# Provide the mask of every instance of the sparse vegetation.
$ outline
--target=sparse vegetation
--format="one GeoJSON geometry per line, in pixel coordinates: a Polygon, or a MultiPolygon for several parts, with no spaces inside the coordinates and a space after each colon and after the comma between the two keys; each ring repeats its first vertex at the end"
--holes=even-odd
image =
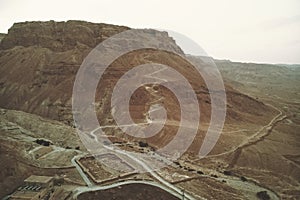
{"type": "Polygon", "coordinates": [[[226,171],[222,172],[225,174],[223,175],[232,176],[233,175],[231,171],[224,170],[226,171]]]}
{"type": "Polygon", "coordinates": [[[195,170],[191,168],[188,168],[189,173],[190,172],[194,172],[195,170]]]}
{"type": "Polygon", "coordinates": [[[205,174],[201,171],[197,171],[198,174],[202,175],[205,174]]]}
{"type": "Polygon", "coordinates": [[[148,143],[140,141],[139,144],[140,147],[148,147],[148,143]]]}
{"type": "MultiPolygon", "coordinates": [[[[145,49],[138,52],[132,52],[116,61],[102,78],[95,100],[95,105],[100,124],[107,127],[104,132],[111,139],[102,143],[113,148],[112,143],[126,151],[152,155],[158,164],[167,161],[159,157],[164,156],[159,150],[172,140],[179,127],[180,111],[175,97],[167,88],[157,85],[142,87],[135,91],[130,106],[130,115],[135,123],[143,122],[150,113],[149,106],[157,104],[166,108],[168,120],[161,132],[152,139],[126,137],[116,126],[111,114],[110,93],[121,75],[134,66],[147,61],[172,66],[190,82],[201,105],[201,122],[204,122],[193,143],[174,165],[166,166],[159,176],[174,185],[187,190],[186,194],[197,195],[209,199],[244,199],[245,192],[251,191],[250,199],[266,200],[276,198],[276,194],[284,199],[292,198],[298,195],[297,184],[289,184],[292,180],[296,180],[299,168],[292,168],[291,162],[298,163],[297,128],[299,106],[297,87],[299,80],[299,70],[273,65],[265,65],[249,63],[235,63],[227,61],[216,62],[224,78],[227,100],[226,121],[221,139],[210,155],[200,161],[198,153],[206,131],[206,123],[212,118],[210,93],[204,81],[196,75],[194,67],[176,55],[158,51],[145,49]],[[281,111],[282,115],[288,115],[288,120],[282,122],[276,117],[281,111]]],[[[25,175],[33,173],[51,175],[58,174],[61,180],[57,185],[81,187],[84,183],[76,164],[80,155],[88,153],[74,129],[73,114],[71,109],[73,81],[84,57],[101,40],[123,31],[128,28],[102,24],[93,24],[82,22],[31,22],[14,25],[0,49],[0,59],[2,74],[0,81],[2,107],[7,107],[14,110],[0,109],[1,133],[1,154],[2,165],[0,198],[21,183],[25,175]]],[[[165,192],[151,186],[128,185],[114,188],[109,190],[82,195],[82,199],[95,199],[97,195],[104,199],[117,199],[120,193],[120,199],[136,198],[139,193],[139,199],[156,199],[164,194],[167,200],[171,198],[165,192]],[[136,189],[142,187],[142,192],[136,189]]],[[[92,156],[89,163],[96,163],[94,170],[82,172],[97,172],[97,176],[109,177],[116,172],[102,164],[92,156]]],[[[138,174],[124,178],[117,174],[117,179],[106,183],[107,185],[132,179],[150,181],[156,177],[148,173],[138,174]]],[[[166,37],[162,37],[161,45],[169,45],[166,37]]],[[[126,162],[130,165],[136,160],[128,158],[126,162]]],[[[172,43],[173,49],[177,49],[177,45],[172,43]]],[[[108,162],[114,159],[108,156],[108,162]]],[[[200,66],[204,65],[199,58],[200,66]]]]}
{"type": "Polygon", "coordinates": [[[243,176],[241,176],[240,179],[244,182],[248,181],[247,180],[247,178],[243,176]]]}
{"type": "Polygon", "coordinates": [[[53,144],[49,141],[47,141],[43,139],[37,139],[35,142],[40,145],[47,146],[49,146],[53,144]]]}
{"type": "Polygon", "coordinates": [[[218,176],[214,174],[212,174],[209,176],[216,178],[218,178],[218,176]]]}
{"type": "Polygon", "coordinates": [[[270,200],[271,199],[267,192],[268,191],[259,191],[261,192],[257,192],[256,196],[261,200],[270,200]]]}

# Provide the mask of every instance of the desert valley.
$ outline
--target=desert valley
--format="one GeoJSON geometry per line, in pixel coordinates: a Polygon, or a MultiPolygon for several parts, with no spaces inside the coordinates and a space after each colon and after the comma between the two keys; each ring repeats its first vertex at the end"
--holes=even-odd
{"type": "MultiPolygon", "coordinates": [[[[80,21],[68,21],[64,22],[48,21],[46,22],[27,22],[15,23],[6,34],[0,35],[0,167],[0,197],[4,199],[77,199],[81,200],[86,199],[218,199],[238,200],[247,199],[300,199],[300,77],[300,65],[268,64],[244,63],[213,59],[221,74],[226,88],[226,120],[220,137],[213,149],[205,158],[199,158],[198,153],[205,136],[211,116],[211,104],[210,93],[205,82],[195,71],[191,64],[176,54],[155,49],[146,49],[133,51],[116,59],[108,68],[101,79],[95,97],[95,110],[99,123],[112,144],[123,150],[148,155],[154,155],[163,162],[172,162],[158,171],[137,172],[135,164],[148,170],[146,162],[137,160],[128,156],[115,153],[107,153],[108,162],[120,167],[113,169],[106,165],[90,154],[78,136],[72,110],[72,94],[76,73],[89,52],[99,44],[114,35],[131,29],[130,27],[80,21]],[[134,123],[146,123],[149,110],[153,104],[163,105],[168,116],[164,126],[158,134],[148,138],[134,137],[123,132],[117,125],[111,113],[112,90],[122,75],[132,68],[145,63],[160,63],[170,66],[185,77],[194,89],[201,112],[200,125],[195,138],[185,153],[175,161],[160,157],[156,152],[170,142],[175,136],[180,124],[180,114],[179,103],[174,94],[164,86],[151,84],[139,87],[131,96],[129,110],[134,123]]],[[[179,54],[185,53],[168,33],[152,30],[160,46],[167,46],[179,54]]],[[[204,67],[203,58],[192,55],[186,55],[204,67]]]]}

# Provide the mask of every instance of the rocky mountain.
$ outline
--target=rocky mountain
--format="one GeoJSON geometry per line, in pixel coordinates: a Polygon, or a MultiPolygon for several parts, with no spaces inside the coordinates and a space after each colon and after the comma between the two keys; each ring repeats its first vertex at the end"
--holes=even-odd
{"type": "Polygon", "coordinates": [[[289,100],[296,101],[300,98],[300,94],[298,91],[298,86],[300,83],[299,74],[300,76],[300,68],[295,65],[283,65],[265,64],[247,63],[235,62],[220,60],[215,60],[216,63],[224,78],[233,86],[241,91],[245,91],[250,92],[254,95],[259,95],[259,93],[263,93],[267,96],[278,98],[283,98],[288,96],[289,100]]]}
{"type": "MultiPolygon", "coordinates": [[[[77,71],[83,60],[92,49],[100,42],[113,35],[129,29],[128,27],[77,21],[58,22],[50,21],[48,22],[27,22],[14,24],[0,43],[0,92],[1,96],[0,106],[7,109],[20,110],[63,122],[73,126],[73,118],[71,108],[72,89],[77,71]]],[[[96,96],[98,115],[101,123],[106,124],[110,121],[110,96],[113,87],[119,77],[135,65],[152,62],[161,63],[171,66],[185,76],[191,82],[197,93],[200,104],[202,122],[207,123],[210,119],[210,97],[203,79],[193,72],[193,68],[190,64],[178,57],[166,52],[148,49],[133,52],[116,60],[108,70],[99,89],[101,96],[96,96]]],[[[227,121],[243,121],[249,123],[262,123],[267,120],[274,110],[260,102],[231,88],[227,84],[227,121]]],[[[158,97],[153,95],[144,88],[140,88],[132,98],[132,114],[137,122],[145,120],[145,114],[149,106],[149,102],[154,101],[158,97]]],[[[158,91],[164,98],[160,100],[169,112],[170,120],[177,123],[180,118],[177,101],[172,94],[163,87],[159,87],[158,91]]],[[[174,136],[171,134],[178,125],[170,125],[170,128],[162,132],[158,137],[150,139],[150,143],[158,147],[163,145],[174,136]]],[[[161,45],[171,45],[174,50],[182,54],[181,49],[177,46],[173,39],[169,37],[167,33],[154,31],[161,45]]],[[[196,152],[199,147],[194,147],[196,152]]]]}
{"type": "MultiPolygon", "coordinates": [[[[109,125],[104,132],[125,149],[135,151],[142,151],[140,139],[122,133],[120,129],[115,127],[116,123],[111,114],[111,98],[113,88],[122,75],[134,67],[146,63],[159,63],[170,66],[184,76],[192,86],[197,96],[201,113],[200,127],[193,143],[166,177],[172,178],[175,173],[180,177],[194,177],[173,183],[195,194],[204,196],[208,199],[256,199],[256,193],[262,190],[276,199],[283,197],[287,199],[299,196],[297,190],[299,186],[299,130],[299,116],[295,113],[299,112],[298,74],[297,67],[290,70],[281,66],[234,63],[225,60],[216,62],[224,78],[227,98],[227,113],[225,125],[218,143],[207,157],[203,159],[196,157],[206,132],[211,115],[211,103],[210,94],[205,83],[192,65],[181,57],[172,53],[155,49],[142,49],[125,54],[116,59],[105,72],[97,89],[95,100],[95,106],[100,125],[109,125]]],[[[11,193],[16,185],[20,185],[23,179],[32,173],[39,174],[60,175],[77,186],[85,184],[71,162],[71,158],[79,153],[86,152],[79,139],[74,128],[72,109],[72,95],[75,76],[82,62],[97,44],[114,35],[130,29],[129,27],[79,21],[49,22],[27,22],[14,24],[6,35],[0,35],[0,155],[2,160],[0,177],[2,181],[0,196],[11,193]],[[51,146],[39,145],[40,141],[51,146]]],[[[160,85],[150,84],[139,88],[134,92],[130,100],[130,114],[136,124],[146,122],[149,108],[155,103],[163,105],[167,113],[167,120],[164,127],[157,135],[143,140],[143,144],[153,151],[165,145],[172,140],[178,129],[180,118],[179,102],[171,91],[160,85]]],[[[170,47],[179,54],[184,53],[166,32],[147,30],[156,36],[158,44],[170,47]]],[[[207,67],[201,58],[194,57],[201,67],[207,67]]]]}
{"type": "Polygon", "coordinates": [[[0,33],[0,42],[6,35],[7,34],[0,33]]]}

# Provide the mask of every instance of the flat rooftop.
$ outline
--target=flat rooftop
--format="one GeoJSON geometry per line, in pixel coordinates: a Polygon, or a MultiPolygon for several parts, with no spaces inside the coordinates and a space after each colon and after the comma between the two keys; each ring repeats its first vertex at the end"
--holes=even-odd
{"type": "Polygon", "coordinates": [[[31,176],[24,180],[24,182],[28,182],[43,183],[49,183],[53,178],[54,177],[47,176],[43,176],[31,175],[31,176]]]}
{"type": "Polygon", "coordinates": [[[30,191],[15,191],[17,192],[13,193],[10,199],[14,200],[15,199],[31,199],[38,195],[39,193],[40,192],[30,191]]]}

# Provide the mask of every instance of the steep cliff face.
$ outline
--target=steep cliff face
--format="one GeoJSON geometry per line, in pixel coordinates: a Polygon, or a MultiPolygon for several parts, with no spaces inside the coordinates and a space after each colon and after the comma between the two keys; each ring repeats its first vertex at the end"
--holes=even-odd
{"type": "MultiPolygon", "coordinates": [[[[98,43],[113,35],[129,29],[128,27],[78,21],[58,22],[52,21],[48,22],[30,22],[18,23],[14,25],[0,43],[0,107],[24,111],[63,122],[69,125],[73,125],[71,102],[72,90],[76,74],[83,60],[98,43]]],[[[209,93],[202,78],[197,76],[197,72],[193,71],[193,66],[179,57],[166,52],[148,49],[133,52],[119,58],[112,64],[104,77],[96,95],[98,115],[100,121],[105,124],[111,121],[110,110],[110,95],[114,85],[125,72],[138,65],[151,62],[161,63],[171,66],[187,78],[194,88],[200,103],[201,115],[201,121],[207,123],[210,119],[210,111],[211,107],[209,93]]],[[[155,95],[144,88],[139,88],[132,97],[131,113],[137,123],[145,120],[145,116],[151,103],[157,100],[157,93],[161,98],[158,102],[166,106],[170,118],[169,129],[165,129],[158,138],[152,138],[153,143],[159,143],[163,145],[171,139],[178,128],[178,122],[180,118],[180,112],[177,100],[171,92],[162,87],[158,87],[155,95]]],[[[227,121],[240,121],[264,123],[273,111],[262,103],[255,100],[234,90],[227,85],[228,108],[227,121]]],[[[160,45],[170,45],[177,53],[183,53],[173,40],[164,32],[153,31],[160,45]]]]}
{"type": "Polygon", "coordinates": [[[49,49],[56,52],[62,52],[73,49],[78,45],[82,45],[88,48],[92,48],[107,38],[113,35],[118,33],[129,29],[128,27],[122,26],[118,26],[106,24],[97,24],[81,21],[75,21],[59,22],[52,21],[48,22],[31,22],[17,23],[12,26],[9,30],[8,34],[3,40],[0,45],[0,49],[10,49],[16,46],[21,46],[26,47],[35,46],[49,49]]]}
{"type": "Polygon", "coordinates": [[[7,34],[0,33],[0,42],[6,35],[7,34]]]}
{"type": "MultiPolygon", "coordinates": [[[[0,106],[7,108],[21,110],[62,121],[68,124],[72,124],[71,103],[71,98],[73,85],[76,73],[83,60],[92,49],[98,44],[109,37],[116,34],[129,29],[128,27],[105,24],[99,24],[80,21],[57,22],[51,21],[49,22],[32,22],[16,23],[9,29],[8,33],[3,39],[0,44],[0,82],[1,92],[0,106]]],[[[181,49],[174,43],[173,39],[169,37],[166,32],[154,32],[163,44],[173,45],[175,51],[182,53],[181,49]]]]}
{"type": "MultiPolygon", "coordinates": [[[[203,179],[192,179],[178,184],[184,188],[199,195],[208,195],[208,199],[214,199],[220,195],[220,199],[247,198],[241,194],[236,195],[235,191],[248,193],[250,189],[254,199],[256,191],[248,188],[251,184],[264,190],[268,188],[281,193],[283,199],[298,198],[299,178],[299,106],[297,89],[298,77],[296,71],[284,72],[281,68],[271,73],[265,66],[248,64],[221,62],[217,63],[224,76],[227,100],[227,113],[225,127],[217,144],[208,157],[198,161],[198,153],[207,129],[211,114],[211,103],[210,94],[205,83],[191,64],[179,56],[168,52],[155,49],[143,49],[125,54],[114,61],[107,69],[99,83],[95,97],[95,107],[100,125],[110,125],[103,128],[107,135],[113,135],[112,140],[121,143],[122,148],[140,151],[139,142],[147,142],[151,148],[158,149],[170,142],[177,132],[181,115],[178,101],[173,93],[165,87],[153,84],[140,87],[133,94],[130,100],[130,115],[136,123],[147,122],[150,105],[161,104],[167,112],[167,119],[162,130],[152,137],[145,139],[135,138],[124,133],[116,125],[111,114],[111,101],[112,91],[120,77],[136,66],[147,63],[159,63],[170,66],[186,78],[194,89],[198,100],[201,113],[200,125],[196,137],[185,155],[179,160],[182,174],[191,169],[199,169],[204,172],[203,179]],[[277,96],[274,101],[280,110],[276,110],[260,101],[233,89],[230,85],[248,94],[261,96],[265,92],[277,96]],[[230,175],[242,177],[240,182],[230,175]],[[134,140],[135,143],[126,144],[126,140],[134,140]],[[253,184],[254,179],[260,184],[253,184]],[[224,172],[225,168],[229,175],[224,172]],[[222,170],[225,176],[221,175],[222,170]]],[[[80,66],[85,58],[97,44],[116,34],[131,29],[127,27],[78,21],[58,22],[27,22],[14,24],[7,34],[0,35],[0,157],[3,162],[0,163],[0,196],[10,194],[16,186],[20,185],[22,180],[33,173],[46,175],[63,174],[80,181],[82,179],[74,168],[63,170],[40,168],[49,166],[56,167],[69,165],[71,159],[76,153],[76,148],[84,148],[73,127],[72,102],[72,94],[75,77],[80,66]],[[32,151],[38,144],[34,141],[41,138],[51,141],[54,146],[65,148],[64,153],[58,152],[39,160],[33,156],[32,151]]],[[[161,46],[167,45],[179,53],[184,53],[165,32],[152,31],[161,46]]],[[[194,57],[200,66],[207,67],[199,57],[194,57]]],[[[178,142],[184,142],[185,137],[178,142]]],[[[196,174],[191,171],[191,177],[196,174]]]]}

